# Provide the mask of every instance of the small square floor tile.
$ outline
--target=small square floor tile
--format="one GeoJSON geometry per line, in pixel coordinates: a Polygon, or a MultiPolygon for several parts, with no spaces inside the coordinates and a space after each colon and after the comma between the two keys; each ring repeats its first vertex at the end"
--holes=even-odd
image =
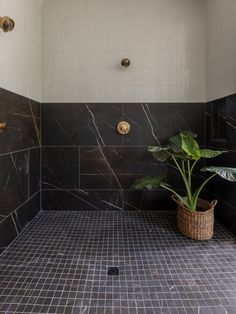
{"type": "Polygon", "coordinates": [[[236,237],[216,222],[215,234],[212,240],[200,242],[190,240],[179,234],[176,228],[175,211],[118,212],[54,211],[52,212],[40,212],[38,216],[0,256],[0,313],[7,313],[88,314],[206,314],[211,313],[215,314],[236,313],[236,237]],[[109,269],[114,275],[108,275],[109,269]]]}

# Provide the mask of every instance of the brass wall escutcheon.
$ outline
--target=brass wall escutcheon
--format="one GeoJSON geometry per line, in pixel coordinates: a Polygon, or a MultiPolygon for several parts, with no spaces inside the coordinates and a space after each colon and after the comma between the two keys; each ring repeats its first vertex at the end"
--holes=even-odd
{"type": "Polygon", "coordinates": [[[118,123],[117,128],[118,133],[122,134],[123,135],[128,134],[130,130],[130,125],[129,123],[125,121],[122,121],[118,123]]]}
{"type": "Polygon", "coordinates": [[[2,132],[6,130],[7,130],[7,124],[5,123],[0,123],[0,132],[2,132]]]}

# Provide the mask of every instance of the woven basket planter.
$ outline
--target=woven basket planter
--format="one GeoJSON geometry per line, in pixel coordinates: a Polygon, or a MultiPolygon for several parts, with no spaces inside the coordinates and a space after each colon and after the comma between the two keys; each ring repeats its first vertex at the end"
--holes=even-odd
{"type": "Polygon", "coordinates": [[[204,211],[199,211],[193,212],[188,209],[178,200],[176,196],[172,196],[172,199],[178,204],[177,213],[177,225],[180,232],[184,235],[192,239],[197,240],[207,240],[211,239],[214,233],[214,209],[217,203],[217,200],[215,200],[210,203],[206,200],[198,199],[197,206],[204,211]]]}

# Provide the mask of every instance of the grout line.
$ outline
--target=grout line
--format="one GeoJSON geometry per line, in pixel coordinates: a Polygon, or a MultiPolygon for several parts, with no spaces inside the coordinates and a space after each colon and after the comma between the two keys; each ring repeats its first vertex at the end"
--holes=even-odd
{"type": "Polygon", "coordinates": [[[42,211],[42,103],[40,103],[40,148],[39,146],[40,153],[39,151],[40,157],[40,165],[39,163],[40,171],[40,176],[39,180],[40,180],[39,184],[40,192],[40,211],[42,211]]]}
{"type": "MultiPolygon", "coordinates": [[[[167,191],[165,192],[170,193],[165,189],[161,188],[155,189],[148,189],[139,190],[126,188],[118,189],[86,189],[70,189],[63,188],[65,189],[59,188],[50,189],[46,188],[43,188],[42,191],[81,191],[81,194],[84,191],[103,191],[141,191],[139,192],[147,191],[151,191],[155,192],[162,191],[167,191]]],[[[181,191],[185,191],[185,189],[175,189],[175,190],[180,192],[181,191]]]]}
{"type": "Polygon", "coordinates": [[[30,197],[30,152],[28,149],[28,200],[30,197]]]}
{"type": "Polygon", "coordinates": [[[207,105],[205,102],[204,111],[204,147],[205,147],[207,146],[206,142],[207,143],[206,133],[207,121],[207,105]]]}
{"type": "Polygon", "coordinates": [[[95,148],[99,147],[104,148],[115,148],[113,147],[122,148],[137,148],[135,147],[142,148],[146,148],[150,145],[131,145],[127,146],[117,145],[91,145],[87,144],[89,145],[44,145],[41,147],[48,148],[52,148],[50,147],[58,148],[64,147],[62,148],[78,148],[76,147],[84,148],[88,147],[89,148],[95,148]]]}
{"type": "Polygon", "coordinates": [[[34,114],[31,101],[29,98],[29,101],[30,109],[32,117],[34,124],[35,130],[37,137],[39,145],[40,145],[40,139],[39,130],[38,130],[34,114]]]}
{"type": "Polygon", "coordinates": [[[9,152],[1,154],[0,153],[0,157],[12,154],[26,151],[31,150],[33,150],[38,148],[41,146],[34,146],[36,147],[27,148],[19,150],[9,152]]]}
{"type": "Polygon", "coordinates": [[[121,191],[120,189],[121,197],[122,209],[125,210],[125,200],[123,199],[125,199],[124,195],[125,191],[122,187],[121,191]]]}
{"type": "Polygon", "coordinates": [[[236,153],[236,150],[235,149],[231,150],[233,149],[229,149],[224,147],[215,146],[211,145],[207,145],[208,149],[209,148],[220,150],[225,150],[230,153],[236,153]]]}
{"type": "Polygon", "coordinates": [[[80,154],[80,147],[78,147],[78,189],[80,189],[80,171],[81,167],[80,154]]]}
{"type": "MultiPolygon", "coordinates": [[[[191,102],[188,101],[184,102],[147,102],[148,106],[149,104],[157,106],[160,105],[184,105],[191,105],[195,106],[204,104],[207,102],[191,102]]],[[[67,105],[65,106],[72,105],[84,105],[86,102],[62,102],[58,101],[56,102],[52,102],[48,101],[50,102],[42,102],[43,105],[47,105],[52,106],[52,105],[57,106],[58,104],[61,105],[67,105]]],[[[115,102],[105,101],[103,102],[87,102],[89,104],[98,105],[105,105],[109,104],[114,105],[120,105],[124,104],[124,102],[115,102]]],[[[131,106],[133,105],[134,106],[138,105],[142,102],[125,102],[126,105],[127,104],[131,106]]],[[[226,97],[234,95],[234,93],[227,96],[226,97]]]]}
{"type": "MultiPolygon", "coordinates": [[[[125,112],[124,110],[124,106],[123,102],[121,107],[122,111],[122,121],[124,121],[125,112]]],[[[123,135],[121,135],[122,145],[122,147],[125,146],[125,140],[123,135]]]]}
{"type": "MultiPolygon", "coordinates": [[[[129,145],[125,146],[117,145],[108,145],[102,146],[104,145],[43,145],[42,148],[78,148],[121,148],[125,149],[134,148],[142,148],[147,149],[149,145],[129,145]]],[[[200,145],[200,148],[204,148],[206,147],[203,143],[203,145],[200,145]]],[[[228,148],[228,151],[236,152],[236,150],[229,150],[228,148]]],[[[212,147],[213,149],[213,146],[208,146],[208,147],[212,147]]],[[[218,147],[214,147],[218,149],[220,148],[218,147]]],[[[164,163],[160,162],[158,162],[162,164],[164,163]]]]}

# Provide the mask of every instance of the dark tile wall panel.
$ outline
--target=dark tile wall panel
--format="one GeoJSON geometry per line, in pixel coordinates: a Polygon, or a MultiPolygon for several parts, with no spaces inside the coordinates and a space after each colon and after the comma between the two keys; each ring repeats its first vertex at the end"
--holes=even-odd
{"type": "Polygon", "coordinates": [[[40,189],[40,149],[39,147],[34,149],[29,150],[29,196],[31,196],[38,192],[40,189]]]}
{"type": "Polygon", "coordinates": [[[207,146],[227,149],[231,150],[236,151],[236,94],[210,102],[206,104],[206,126],[207,124],[206,133],[206,142],[207,146]]]}
{"type": "Polygon", "coordinates": [[[191,104],[193,103],[175,104],[161,103],[155,104],[125,104],[123,116],[125,120],[129,122],[132,126],[131,131],[128,135],[124,137],[124,145],[131,145],[138,146],[151,145],[157,143],[165,143],[167,139],[182,130],[186,129],[190,129],[198,134],[201,145],[204,145],[205,139],[205,131],[203,115],[204,115],[204,104],[191,104]]]}
{"type": "Polygon", "coordinates": [[[28,199],[28,192],[29,188],[28,184],[29,164],[28,149],[20,152],[7,154],[0,157],[0,167],[1,171],[0,176],[0,181],[1,191],[0,202],[1,214],[7,216],[15,209],[28,199]]]}
{"type": "Polygon", "coordinates": [[[0,246],[2,251],[11,242],[28,222],[33,218],[40,208],[40,198],[39,196],[40,184],[40,115],[41,107],[40,103],[0,88],[0,122],[6,122],[8,127],[6,131],[0,133],[0,236],[1,242],[0,246]],[[37,211],[35,209],[37,206],[37,211]]]}
{"type": "Polygon", "coordinates": [[[21,232],[32,220],[39,212],[40,210],[40,192],[37,192],[33,197],[24,204],[14,211],[13,216],[18,232],[21,232]]]}
{"type": "MultiPolygon", "coordinates": [[[[165,190],[160,189],[158,190],[145,190],[141,191],[133,190],[125,190],[124,193],[124,208],[127,210],[171,210],[176,208],[175,203],[171,201],[169,193],[165,190]]],[[[183,191],[179,189],[179,193],[183,193],[183,191]]]]}
{"type": "Polygon", "coordinates": [[[82,147],[80,157],[80,188],[85,189],[95,189],[106,188],[111,189],[115,188],[128,189],[130,188],[134,179],[148,175],[150,176],[157,173],[165,177],[166,175],[166,166],[152,158],[152,157],[147,151],[147,147],[98,147],[94,148],[90,147],[82,147]]]}
{"type": "Polygon", "coordinates": [[[8,125],[8,130],[0,135],[0,154],[9,153],[15,151],[26,149],[39,146],[40,128],[40,105],[39,103],[24,97],[5,90],[0,88],[0,118],[1,122],[6,122],[8,125]]]}
{"type": "Polygon", "coordinates": [[[11,215],[7,217],[2,221],[0,223],[0,253],[15,239],[18,234],[18,232],[12,216],[11,215]]]}
{"type": "Polygon", "coordinates": [[[42,150],[42,187],[44,188],[59,189],[57,188],[66,189],[77,189],[79,186],[79,148],[73,147],[43,147],[42,150]]]}
{"type": "Polygon", "coordinates": [[[60,209],[88,210],[151,209],[166,209],[173,208],[173,203],[169,201],[169,193],[163,190],[153,191],[138,191],[130,189],[135,178],[159,174],[171,181],[169,166],[156,161],[147,151],[147,146],[159,143],[164,144],[170,136],[174,135],[183,129],[190,129],[199,134],[199,139],[202,146],[205,142],[205,104],[74,104],[51,104],[42,104],[42,199],[43,209],[55,210],[60,209]],[[116,124],[123,120],[129,121],[132,129],[128,135],[122,136],[117,133],[116,124]]]}
{"type": "MultiPolygon", "coordinates": [[[[229,152],[209,161],[208,164],[210,165],[232,167],[236,168],[236,94],[207,103],[206,120],[206,131],[207,129],[206,137],[207,141],[206,143],[208,147],[217,148],[225,150],[229,150],[229,152]]],[[[216,217],[228,227],[232,231],[236,233],[235,220],[236,222],[236,183],[226,181],[216,176],[208,187],[208,189],[211,198],[217,198],[219,202],[216,208],[216,217]]]]}
{"type": "Polygon", "coordinates": [[[55,104],[52,103],[48,104],[42,104],[42,145],[45,146],[140,146],[146,146],[160,142],[163,143],[172,135],[183,129],[190,129],[199,134],[200,143],[204,145],[205,139],[204,118],[205,104],[166,104],[168,103],[160,104],[103,104],[99,103],[95,104],[67,104],[59,103],[55,104]],[[128,121],[131,125],[131,133],[123,137],[116,132],[116,124],[123,120],[128,121]]]}
{"type": "Polygon", "coordinates": [[[88,104],[51,104],[43,104],[42,117],[42,144],[49,146],[53,145],[60,146],[73,146],[120,145],[122,144],[122,139],[116,132],[116,125],[122,118],[122,104],[88,104]]]}
{"type": "Polygon", "coordinates": [[[42,201],[44,210],[122,210],[123,200],[123,196],[121,190],[42,190],[42,201]]]}

